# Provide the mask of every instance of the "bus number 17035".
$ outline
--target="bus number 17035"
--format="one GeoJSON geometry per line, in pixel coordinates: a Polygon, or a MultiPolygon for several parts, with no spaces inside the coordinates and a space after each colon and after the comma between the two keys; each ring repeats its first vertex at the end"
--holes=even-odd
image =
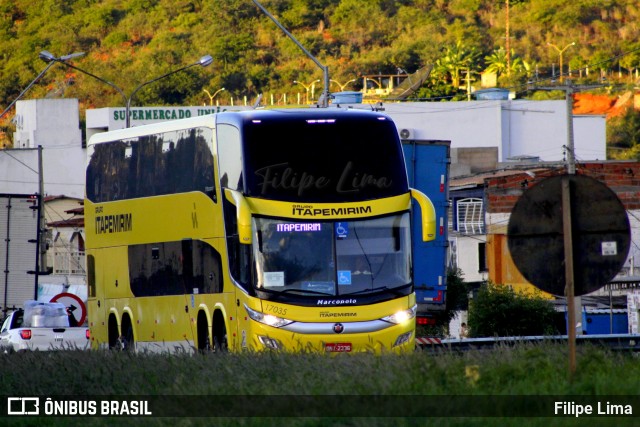
{"type": "Polygon", "coordinates": [[[280,315],[286,315],[288,309],[277,306],[269,304],[266,304],[265,309],[267,311],[280,315]]]}

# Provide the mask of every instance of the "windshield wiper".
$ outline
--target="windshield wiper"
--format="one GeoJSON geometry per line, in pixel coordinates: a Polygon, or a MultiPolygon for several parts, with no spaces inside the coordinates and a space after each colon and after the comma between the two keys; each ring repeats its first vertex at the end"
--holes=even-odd
{"type": "Polygon", "coordinates": [[[374,288],[366,289],[361,290],[349,293],[341,293],[341,296],[346,296],[359,294],[379,292],[380,291],[392,291],[395,295],[402,296],[401,290],[412,284],[409,284],[398,287],[389,288],[387,285],[374,288]]]}
{"type": "Polygon", "coordinates": [[[311,290],[307,290],[295,288],[288,288],[290,289],[285,289],[281,291],[277,290],[265,289],[260,289],[258,290],[265,291],[276,294],[299,293],[304,293],[313,295],[334,296],[336,296],[334,294],[322,292],[311,290]]]}

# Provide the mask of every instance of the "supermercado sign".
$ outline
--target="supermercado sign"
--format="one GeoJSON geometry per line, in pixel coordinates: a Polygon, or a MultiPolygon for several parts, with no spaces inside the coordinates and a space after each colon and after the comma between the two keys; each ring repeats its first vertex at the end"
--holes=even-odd
{"type": "MultiPolygon", "coordinates": [[[[190,106],[188,107],[132,107],[129,112],[131,126],[138,126],[172,120],[182,119],[219,113],[226,111],[240,111],[249,109],[252,107],[242,106],[190,106]]],[[[105,129],[110,130],[120,129],[126,126],[126,108],[101,108],[97,109],[87,110],[86,114],[87,122],[87,129],[90,134],[104,131],[105,129]]]]}
{"type": "MultiPolygon", "coordinates": [[[[146,109],[133,109],[129,112],[132,120],[151,120],[156,121],[180,119],[193,117],[194,115],[191,109],[185,108],[174,109],[168,108],[148,108],[146,109]]],[[[126,110],[113,110],[113,121],[126,121],[126,110]]],[[[219,112],[219,109],[213,108],[209,109],[203,108],[202,109],[198,108],[195,112],[197,116],[211,114],[219,112]]]]}
{"type": "MultiPolygon", "coordinates": [[[[225,111],[239,111],[245,109],[241,107],[211,106],[211,107],[202,106],[204,107],[139,107],[131,108],[129,112],[131,122],[139,121],[148,122],[156,122],[181,119],[219,113],[225,111]]],[[[116,122],[126,122],[126,109],[112,109],[112,120],[116,122]]]]}

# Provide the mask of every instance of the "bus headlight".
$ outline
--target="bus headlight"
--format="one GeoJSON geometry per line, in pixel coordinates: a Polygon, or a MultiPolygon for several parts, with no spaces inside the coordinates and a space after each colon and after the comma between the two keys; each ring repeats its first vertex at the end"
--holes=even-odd
{"type": "Polygon", "coordinates": [[[293,321],[287,319],[264,313],[249,308],[246,304],[244,305],[249,317],[253,320],[263,324],[277,328],[279,328],[287,325],[293,323],[293,321]]]}
{"type": "Polygon", "coordinates": [[[417,305],[414,305],[411,309],[403,310],[399,311],[392,315],[384,317],[381,320],[391,323],[398,324],[403,324],[415,318],[417,310],[417,305]]]}

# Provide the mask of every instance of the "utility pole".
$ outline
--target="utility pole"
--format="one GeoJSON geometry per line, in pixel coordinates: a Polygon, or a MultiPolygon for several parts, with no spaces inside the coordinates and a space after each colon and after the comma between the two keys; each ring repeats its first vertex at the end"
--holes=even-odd
{"type": "Polygon", "coordinates": [[[567,136],[566,146],[567,156],[567,163],[566,165],[568,174],[576,174],[576,167],[573,125],[573,97],[574,93],[586,90],[599,88],[604,85],[583,85],[579,86],[573,85],[571,80],[567,79],[564,85],[540,87],[534,87],[533,90],[545,90],[550,91],[557,90],[561,90],[565,92],[567,123],[567,128],[566,132],[567,136]]]}
{"type": "Polygon", "coordinates": [[[467,99],[469,101],[471,101],[471,71],[472,70],[468,69],[466,71],[466,76],[464,79],[466,83],[467,99]]]}
{"type": "Polygon", "coordinates": [[[505,0],[506,2],[506,56],[507,74],[508,78],[510,75],[511,64],[510,51],[510,13],[509,0],[505,0]]]}
{"type": "MultiPolygon", "coordinates": [[[[581,298],[575,296],[574,252],[573,237],[572,200],[573,193],[571,182],[568,176],[563,178],[562,185],[562,200],[563,238],[565,265],[565,294],[567,301],[567,309],[568,325],[567,330],[569,349],[569,370],[572,376],[576,369],[576,337],[578,333],[582,334],[581,318],[579,327],[576,317],[577,314],[581,314],[581,298]]],[[[601,87],[601,85],[582,86],[578,87],[573,85],[571,79],[566,79],[566,85],[538,88],[544,90],[561,90],[565,91],[567,122],[567,140],[566,144],[567,160],[567,175],[575,175],[576,167],[573,125],[573,94],[581,89],[588,89],[601,87]]]]}
{"type": "Polygon", "coordinates": [[[43,165],[42,146],[38,145],[38,181],[39,185],[37,201],[37,222],[36,249],[36,262],[34,274],[34,298],[36,301],[38,297],[39,277],[42,274],[47,274],[46,257],[46,236],[44,210],[44,190],[43,165]]]}

